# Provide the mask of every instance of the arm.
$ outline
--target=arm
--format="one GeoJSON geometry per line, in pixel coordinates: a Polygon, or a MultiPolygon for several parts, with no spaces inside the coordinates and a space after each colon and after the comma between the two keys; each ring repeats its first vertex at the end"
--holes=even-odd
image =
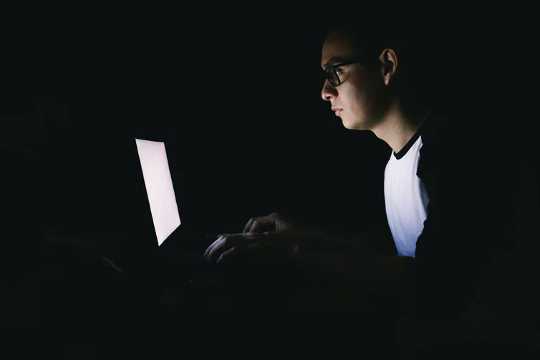
{"type": "Polygon", "coordinates": [[[236,262],[249,258],[249,263],[277,263],[285,260],[295,266],[302,277],[308,281],[317,281],[321,279],[332,279],[333,283],[354,284],[360,281],[367,281],[380,287],[386,292],[399,292],[400,284],[406,279],[410,279],[414,266],[413,258],[395,256],[392,251],[380,251],[383,247],[375,245],[389,240],[382,236],[375,236],[369,231],[359,234],[346,234],[324,230],[311,226],[293,226],[289,223],[285,223],[276,213],[267,217],[250,220],[245,228],[246,232],[238,234],[223,234],[207,249],[205,256],[211,262],[221,263],[236,262]],[[278,227],[278,231],[257,233],[257,230],[271,230],[278,227]]]}
{"type": "Polygon", "coordinates": [[[418,307],[424,317],[431,318],[436,317],[455,318],[466,309],[475,293],[480,278],[489,266],[491,257],[500,245],[506,221],[505,210],[505,186],[501,181],[504,177],[497,162],[498,157],[486,156],[485,151],[480,151],[460,140],[460,146],[442,146],[438,143],[426,140],[421,151],[421,160],[418,170],[418,176],[422,179],[429,196],[428,214],[422,234],[418,238],[416,246],[416,272],[418,307]]]}

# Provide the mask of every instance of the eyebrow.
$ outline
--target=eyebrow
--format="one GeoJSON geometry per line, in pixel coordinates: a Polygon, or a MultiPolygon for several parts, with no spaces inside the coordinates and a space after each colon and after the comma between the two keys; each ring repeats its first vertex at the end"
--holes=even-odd
{"type": "Polygon", "coordinates": [[[346,58],[340,56],[336,56],[331,58],[324,64],[323,64],[322,68],[325,69],[330,65],[337,63],[343,62],[347,60],[346,58]]]}

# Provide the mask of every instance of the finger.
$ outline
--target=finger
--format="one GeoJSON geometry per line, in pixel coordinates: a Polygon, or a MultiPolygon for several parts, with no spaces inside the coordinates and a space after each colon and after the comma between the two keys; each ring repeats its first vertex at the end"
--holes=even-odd
{"type": "Polygon", "coordinates": [[[223,234],[215,241],[208,247],[205,253],[205,257],[209,259],[218,251],[223,247],[228,245],[226,244],[228,243],[232,243],[231,235],[227,234],[223,234]]]}
{"type": "Polygon", "coordinates": [[[207,256],[209,252],[213,247],[216,242],[217,241],[221,239],[222,235],[219,235],[216,240],[215,240],[208,246],[204,252],[203,256],[207,256]]]}
{"type": "Polygon", "coordinates": [[[235,257],[239,255],[248,251],[252,252],[252,251],[261,249],[272,245],[272,241],[268,237],[268,233],[264,233],[251,236],[249,238],[245,238],[252,240],[238,246],[234,246],[222,252],[217,258],[216,263],[225,263],[231,261],[235,257]]]}
{"type": "Polygon", "coordinates": [[[205,259],[206,258],[210,258],[210,257],[214,251],[215,251],[224,243],[225,239],[226,238],[222,235],[220,235],[206,250],[204,254],[205,259]]]}
{"type": "Polygon", "coordinates": [[[217,258],[216,263],[219,264],[230,261],[236,255],[240,252],[238,247],[233,247],[225,251],[217,258]]]}
{"type": "Polygon", "coordinates": [[[229,234],[223,235],[221,239],[217,240],[209,250],[207,255],[207,259],[212,262],[216,259],[224,252],[233,247],[243,247],[251,241],[252,237],[245,234],[242,233],[238,234],[229,234]]]}
{"type": "Polygon", "coordinates": [[[270,231],[274,231],[275,229],[275,224],[274,219],[270,216],[266,216],[262,217],[254,218],[250,225],[250,227],[247,231],[247,232],[252,233],[260,233],[270,231]]]}
{"type": "Polygon", "coordinates": [[[251,228],[253,223],[255,220],[255,218],[251,217],[245,225],[243,231],[244,233],[251,232],[251,228]]]}

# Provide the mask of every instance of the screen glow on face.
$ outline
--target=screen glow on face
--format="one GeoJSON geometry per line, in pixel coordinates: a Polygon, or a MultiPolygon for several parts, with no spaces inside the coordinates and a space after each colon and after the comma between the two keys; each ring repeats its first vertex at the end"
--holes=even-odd
{"type": "Polygon", "coordinates": [[[175,229],[179,227],[181,223],[173,185],[167,158],[165,146],[163,142],[135,139],[149,203],[155,231],[157,237],[158,245],[162,244],[175,229]]]}

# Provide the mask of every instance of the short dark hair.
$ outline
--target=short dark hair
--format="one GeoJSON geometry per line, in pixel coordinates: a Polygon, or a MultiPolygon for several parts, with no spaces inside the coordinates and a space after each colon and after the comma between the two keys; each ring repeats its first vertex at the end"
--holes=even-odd
{"type": "Polygon", "coordinates": [[[400,54],[403,53],[407,53],[411,44],[410,39],[399,38],[395,38],[379,31],[375,32],[370,26],[353,23],[332,25],[328,27],[325,38],[333,34],[337,34],[344,37],[350,42],[353,47],[353,52],[357,55],[371,59],[377,59],[384,48],[391,48],[400,54]]]}
{"type": "Polygon", "coordinates": [[[362,26],[354,24],[345,24],[343,25],[333,26],[329,28],[326,35],[338,34],[346,38],[353,47],[353,52],[358,55],[376,59],[383,49],[388,48],[392,48],[400,52],[406,50],[408,41],[404,39],[393,39],[379,35],[374,35],[362,26]]]}

